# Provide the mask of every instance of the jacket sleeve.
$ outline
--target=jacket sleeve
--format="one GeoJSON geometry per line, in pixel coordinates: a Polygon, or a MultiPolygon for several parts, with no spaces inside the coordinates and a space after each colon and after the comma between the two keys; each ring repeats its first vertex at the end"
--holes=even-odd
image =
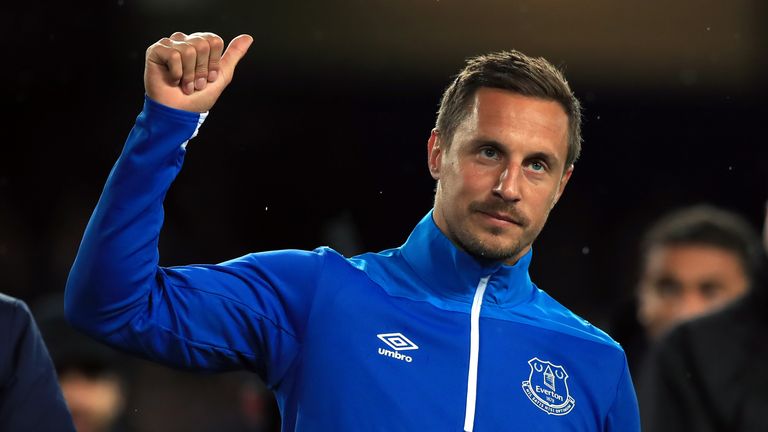
{"type": "Polygon", "coordinates": [[[158,239],[163,221],[163,198],[181,168],[188,140],[195,136],[204,115],[176,110],[159,104],[147,98],[143,109],[107,182],[87,227],[67,282],[65,304],[66,316],[75,327],[113,346],[177,368],[217,371],[245,368],[259,373],[268,384],[276,384],[294,359],[300,346],[300,335],[324,257],[324,252],[283,251],[254,254],[216,265],[201,265],[167,268],[159,267],[158,239]]]}
{"type": "Polygon", "coordinates": [[[640,432],[640,417],[638,407],[638,402],[627,363],[624,357],[624,366],[618,382],[615,398],[606,421],[606,432],[640,432]]]}
{"type": "Polygon", "coordinates": [[[61,392],[53,365],[40,333],[26,305],[21,301],[0,295],[0,328],[2,344],[0,350],[0,431],[75,431],[72,420],[61,392]]]}

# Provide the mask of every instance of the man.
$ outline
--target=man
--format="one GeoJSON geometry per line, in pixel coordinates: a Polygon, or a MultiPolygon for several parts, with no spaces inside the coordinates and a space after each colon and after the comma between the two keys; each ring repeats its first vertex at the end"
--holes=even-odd
{"type": "Polygon", "coordinates": [[[646,332],[649,340],[656,340],[678,323],[720,308],[745,294],[760,263],[761,247],[758,233],[742,218],[736,214],[707,205],[701,205],[678,210],[664,217],[651,227],[645,236],[642,246],[643,269],[638,291],[638,317],[646,332]]]}
{"type": "Polygon", "coordinates": [[[428,166],[437,183],[434,208],[418,225],[402,247],[347,259],[327,247],[311,251],[277,251],[253,254],[221,264],[167,268],[158,267],[157,241],[162,222],[162,199],[182,164],[186,145],[232,77],[233,70],[253,40],[245,34],[234,39],[222,56],[223,41],[213,34],[173,34],[148,48],[145,75],[147,100],[89,224],[68,281],[66,305],[70,320],[77,326],[111,344],[176,367],[209,370],[246,368],[259,374],[276,394],[283,418],[283,430],[500,430],[639,431],[636,400],[623,351],[615,342],[537,289],[528,276],[532,243],[567,184],[580,148],[580,106],[561,74],[543,59],[533,59],[513,51],[473,59],[445,92],[435,128],[428,141],[428,166]]]}
{"type": "MultiPolygon", "coordinates": [[[[752,291],[720,312],[684,323],[672,330],[658,345],[648,360],[641,377],[640,398],[643,415],[643,430],[654,432],[693,430],[700,432],[747,432],[768,430],[768,399],[765,392],[768,382],[768,280],[766,276],[768,264],[764,259],[760,277],[756,279],[752,291]]],[[[764,239],[768,248],[768,211],[764,239]]]]}
{"type": "Polygon", "coordinates": [[[5,431],[31,432],[54,431],[75,431],[74,426],[57,381],[56,374],[48,352],[35,322],[26,305],[20,300],[0,294],[0,430],[5,431]]]}
{"type": "Polygon", "coordinates": [[[639,371],[649,348],[673,327],[681,322],[714,311],[743,296],[752,284],[760,262],[762,249],[759,234],[740,215],[709,205],[696,205],[673,211],[654,222],[644,235],[640,247],[640,272],[635,302],[618,312],[611,334],[621,342],[627,354],[631,370],[639,371]]]}

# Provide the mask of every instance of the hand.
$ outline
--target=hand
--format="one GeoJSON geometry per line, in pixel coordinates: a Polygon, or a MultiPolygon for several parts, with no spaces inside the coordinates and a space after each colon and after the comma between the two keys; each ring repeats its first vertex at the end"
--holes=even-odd
{"type": "Polygon", "coordinates": [[[241,35],[233,39],[224,52],[224,41],[217,35],[212,33],[195,33],[188,35],[177,31],[169,38],[164,38],[149,47],[146,51],[144,81],[146,94],[155,101],[173,108],[195,112],[206,112],[213,106],[232,79],[236,65],[245,54],[253,41],[250,35],[241,35]]]}

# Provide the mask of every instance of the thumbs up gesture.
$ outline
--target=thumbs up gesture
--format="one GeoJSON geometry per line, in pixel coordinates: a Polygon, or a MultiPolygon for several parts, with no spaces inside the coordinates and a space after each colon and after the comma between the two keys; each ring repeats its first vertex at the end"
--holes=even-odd
{"type": "Polygon", "coordinates": [[[253,41],[250,35],[240,35],[233,39],[225,50],[222,38],[215,34],[201,32],[188,35],[177,31],[168,38],[163,38],[149,47],[146,52],[144,78],[145,90],[148,96],[155,101],[173,108],[195,112],[204,112],[210,110],[232,79],[235,67],[245,54],[253,41]]]}

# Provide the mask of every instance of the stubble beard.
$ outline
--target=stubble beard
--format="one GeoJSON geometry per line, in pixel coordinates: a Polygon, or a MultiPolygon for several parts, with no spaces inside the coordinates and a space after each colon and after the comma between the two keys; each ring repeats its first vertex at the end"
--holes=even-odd
{"type": "MultiPolygon", "coordinates": [[[[508,261],[519,256],[523,249],[529,246],[530,242],[524,242],[525,232],[519,237],[511,242],[507,245],[491,245],[470,231],[469,227],[465,226],[458,227],[455,229],[449,226],[450,236],[459,248],[476,258],[482,261],[491,261],[495,262],[504,261],[508,261]]],[[[486,232],[491,236],[501,239],[504,234],[503,230],[495,228],[491,228],[486,232]]]]}

